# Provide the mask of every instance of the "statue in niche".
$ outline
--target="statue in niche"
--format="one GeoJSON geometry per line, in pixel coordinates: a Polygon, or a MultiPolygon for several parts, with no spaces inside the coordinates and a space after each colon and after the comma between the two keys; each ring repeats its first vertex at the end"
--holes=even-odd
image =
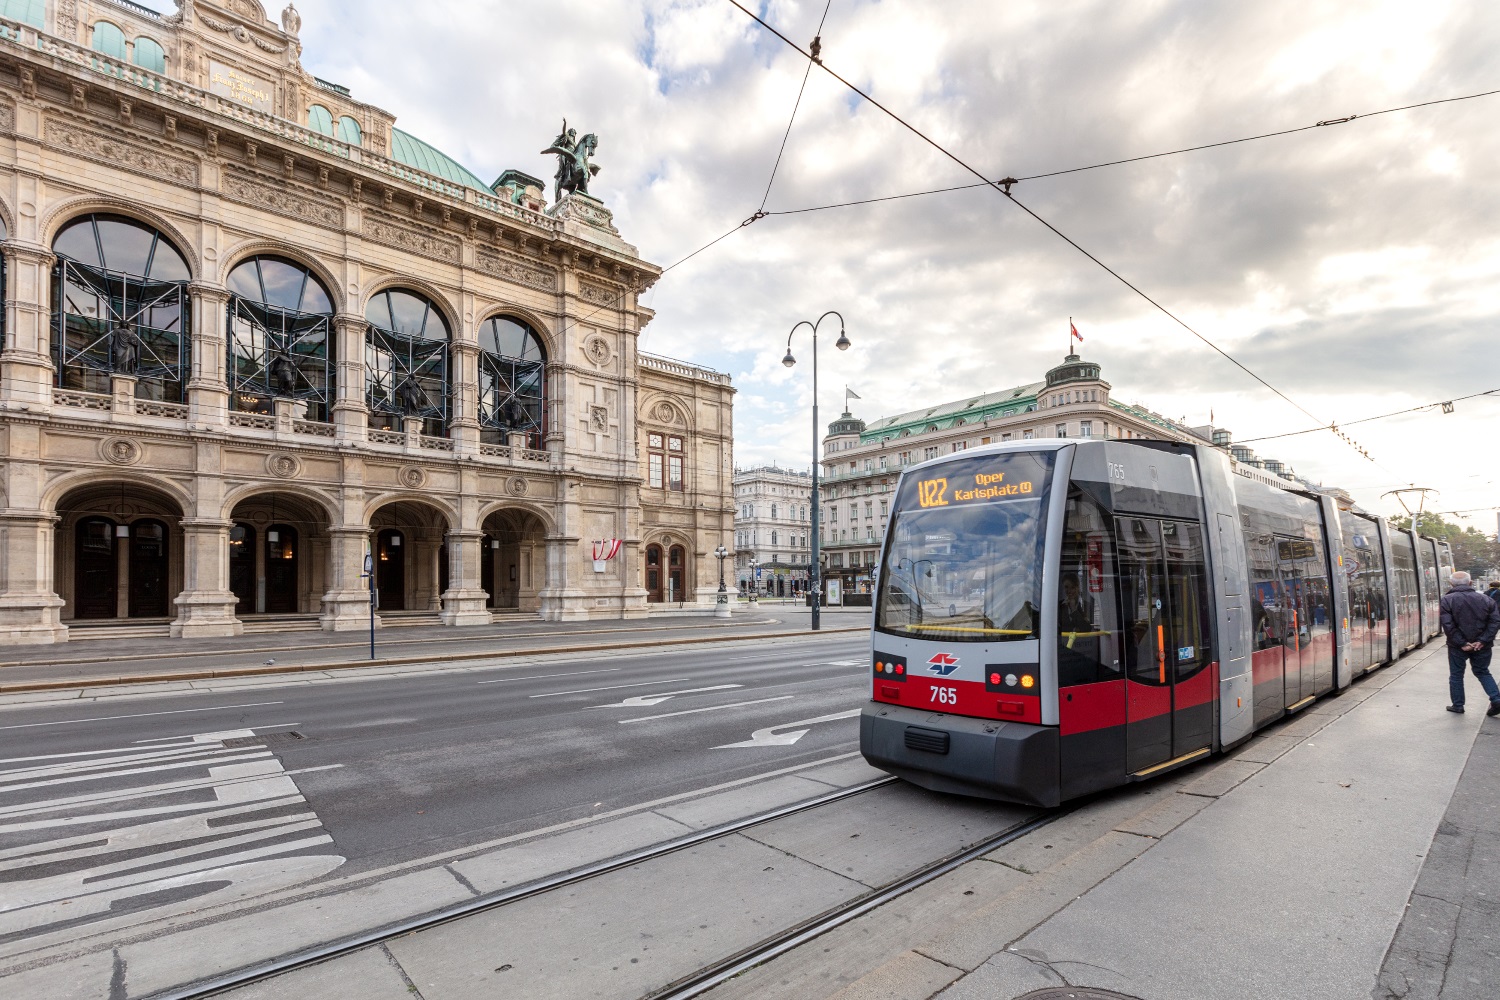
{"type": "Polygon", "coordinates": [[[516,430],[523,429],[527,422],[527,414],[524,407],[515,396],[512,396],[502,404],[500,413],[501,421],[508,430],[516,430]]]}
{"type": "Polygon", "coordinates": [[[285,33],[294,37],[298,35],[302,24],[302,17],[293,4],[289,4],[281,13],[281,22],[285,33]]]}
{"type": "Polygon", "coordinates": [[[588,181],[600,171],[599,166],[589,161],[597,148],[598,142],[596,134],[588,133],[578,140],[576,129],[569,129],[564,118],[561,131],[550,146],[542,151],[542,155],[553,154],[558,157],[558,169],[555,176],[554,201],[560,201],[564,191],[588,195],[588,181]]]}
{"type": "Polygon", "coordinates": [[[397,401],[403,412],[409,415],[417,412],[430,406],[427,395],[414,378],[407,376],[396,388],[395,393],[397,401]]]}
{"type": "Polygon", "coordinates": [[[141,347],[141,340],[128,325],[122,324],[111,332],[111,350],[112,370],[117,373],[133,375],[138,367],[141,347]]]}
{"type": "Polygon", "coordinates": [[[296,388],[296,380],[297,370],[291,359],[284,354],[276,354],[268,365],[268,375],[271,388],[279,395],[294,395],[296,388]]]}

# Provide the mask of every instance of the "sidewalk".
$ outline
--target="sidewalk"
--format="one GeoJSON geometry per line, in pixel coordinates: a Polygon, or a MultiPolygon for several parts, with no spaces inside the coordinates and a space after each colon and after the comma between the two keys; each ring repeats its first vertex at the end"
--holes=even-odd
{"type": "MultiPolygon", "coordinates": [[[[809,629],[808,609],[780,608],[760,612],[739,608],[731,619],[688,618],[552,623],[532,620],[473,627],[416,626],[376,631],[376,660],[369,657],[368,633],[292,632],[223,638],[158,640],[118,639],[0,649],[0,694],[77,687],[192,680],[233,676],[251,676],[319,670],[482,659],[523,654],[587,652],[741,640],[799,634],[809,629]]],[[[825,610],[822,629],[831,632],[867,630],[869,609],[825,610]]]]}
{"type": "Polygon", "coordinates": [[[1261,735],[1222,760],[1093,800],[1031,837],[958,870],[937,893],[914,893],[715,990],[716,999],[1001,1000],[1106,996],[1126,1000],[1417,1000],[1480,1000],[1500,995],[1500,745],[1500,721],[1483,718],[1483,698],[1472,691],[1468,715],[1448,714],[1444,647],[1435,643],[1261,735]],[[1026,875],[1023,883],[975,908],[973,885],[995,866],[1026,875]]]}

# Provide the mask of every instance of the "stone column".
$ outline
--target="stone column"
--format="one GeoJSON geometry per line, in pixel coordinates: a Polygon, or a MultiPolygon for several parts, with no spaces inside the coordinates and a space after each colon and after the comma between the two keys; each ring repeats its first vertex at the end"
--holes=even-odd
{"type": "Polygon", "coordinates": [[[183,590],[175,600],[179,614],[171,626],[172,637],[195,638],[240,635],[243,630],[242,624],[235,616],[237,597],[229,588],[229,535],[233,525],[227,521],[184,518],[181,522],[184,551],[184,575],[183,590]]]}
{"type": "Polygon", "coordinates": [[[50,355],[51,308],[50,304],[51,274],[56,258],[44,248],[8,242],[3,245],[6,271],[5,326],[4,348],[0,353],[0,401],[12,408],[50,405],[55,368],[50,355]]]}
{"type": "Polygon", "coordinates": [[[365,401],[366,378],[365,363],[365,338],[368,324],[363,317],[354,314],[340,313],[333,320],[336,344],[336,389],[332,418],[337,427],[338,440],[364,442],[369,425],[368,412],[365,401]]]}
{"type": "Polygon", "coordinates": [[[68,629],[61,624],[60,611],[65,602],[54,592],[54,526],[58,519],[51,513],[0,509],[0,644],[33,645],[68,641],[68,629]]]}
{"type": "Polygon", "coordinates": [[[230,399],[226,366],[228,326],[227,321],[227,307],[229,296],[227,289],[204,282],[193,282],[189,287],[192,317],[191,376],[188,385],[189,420],[195,424],[221,427],[227,424],[230,399]]]}
{"type": "Polygon", "coordinates": [[[455,440],[455,455],[477,455],[480,438],[478,365],[480,350],[476,344],[464,342],[453,342],[451,346],[450,436],[455,440]]]}
{"type": "MultiPolygon", "coordinates": [[[[322,598],[322,613],[319,620],[324,631],[354,631],[369,627],[370,616],[368,581],[362,577],[365,556],[370,546],[371,530],[366,524],[334,525],[329,530],[330,537],[328,579],[328,589],[322,598]]],[[[381,625],[377,614],[376,627],[381,625]]]]}
{"type": "Polygon", "coordinates": [[[491,618],[486,606],[488,594],[481,588],[480,559],[489,554],[481,551],[483,533],[477,530],[469,531],[450,530],[447,534],[449,583],[449,589],[441,595],[442,607],[440,616],[443,624],[456,626],[490,624],[491,618]]]}

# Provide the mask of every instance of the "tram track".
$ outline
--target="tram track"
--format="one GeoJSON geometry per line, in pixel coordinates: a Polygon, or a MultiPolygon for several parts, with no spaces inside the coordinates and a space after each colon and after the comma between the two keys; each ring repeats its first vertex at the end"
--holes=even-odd
{"type": "MultiPolygon", "coordinates": [[[[542,895],[729,836],[760,825],[842,801],[899,782],[897,777],[888,776],[748,816],[642,849],[508,889],[489,893],[422,915],[206,979],[144,995],[140,1000],[198,1000],[217,996],[380,945],[389,940],[425,930],[542,895]]],[[[895,893],[890,889],[910,879],[910,875],[873,893],[891,892],[890,899],[917,886],[917,882],[895,893]]],[[[934,864],[957,866],[956,854],[934,864]]],[[[992,841],[985,841],[984,850],[993,850],[992,841]]],[[[961,853],[984,853],[978,847],[961,853]]],[[[826,920],[834,916],[832,911],[819,917],[826,920]]],[[[874,893],[858,898],[867,902],[874,893]]]]}

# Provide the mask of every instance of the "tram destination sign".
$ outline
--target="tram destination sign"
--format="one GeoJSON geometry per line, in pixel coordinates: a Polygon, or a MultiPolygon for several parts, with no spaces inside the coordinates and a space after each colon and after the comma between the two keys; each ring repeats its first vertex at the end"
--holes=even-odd
{"type": "Polygon", "coordinates": [[[1039,498],[1050,473],[1050,455],[1015,453],[949,462],[926,469],[904,487],[901,506],[926,509],[963,506],[1039,498]]]}

